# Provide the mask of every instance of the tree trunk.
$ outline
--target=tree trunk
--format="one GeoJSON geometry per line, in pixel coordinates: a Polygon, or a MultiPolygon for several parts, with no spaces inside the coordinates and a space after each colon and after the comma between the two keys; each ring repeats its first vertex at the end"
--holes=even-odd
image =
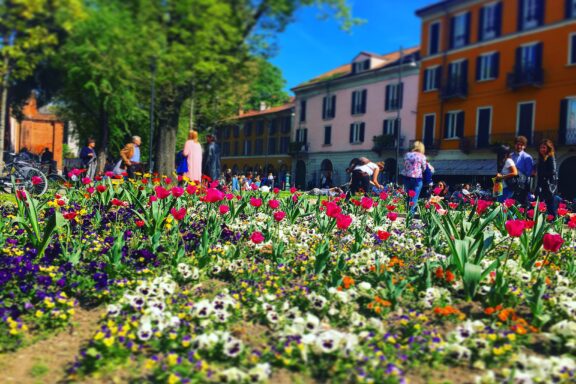
{"type": "Polygon", "coordinates": [[[162,97],[159,101],[158,124],[156,138],[156,142],[151,144],[155,147],[155,159],[156,157],[155,169],[160,175],[171,176],[175,169],[175,155],[176,139],[178,130],[180,111],[183,103],[182,98],[177,96],[169,98],[162,97]]]}
{"type": "MultiPolygon", "coordinates": [[[[108,115],[104,106],[104,102],[102,102],[100,107],[99,114],[99,123],[101,135],[100,151],[99,149],[98,153],[98,171],[103,172],[105,167],[109,148],[109,122],[108,115]]],[[[111,158],[115,159],[120,156],[112,154],[111,158]]]]}

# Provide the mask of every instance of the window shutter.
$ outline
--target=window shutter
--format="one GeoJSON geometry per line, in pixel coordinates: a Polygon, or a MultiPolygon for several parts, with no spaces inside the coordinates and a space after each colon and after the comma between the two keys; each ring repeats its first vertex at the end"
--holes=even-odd
{"type": "Polygon", "coordinates": [[[467,45],[469,44],[470,40],[470,29],[471,31],[470,20],[471,16],[470,12],[468,12],[465,17],[465,33],[464,44],[467,45]]]}
{"type": "Polygon", "coordinates": [[[440,90],[442,78],[442,71],[443,67],[437,67],[435,71],[435,88],[440,90]]]}
{"type": "Polygon", "coordinates": [[[576,16],[573,12],[574,5],[573,4],[573,0],[565,0],[565,18],[568,19],[569,19],[576,16]]]}
{"type": "Polygon", "coordinates": [[[354,115],[356,111],[355,112],[355,108],[357,93],[355,90],[353,93],[352,91],[352,96],[351,101],[352,99],[351,110],[351,114],[354,115]]]}
{"type": "Polygon", "coordinates": [[[394,120],[394,135],[397,139],[398,138],[401,126],[401,119],[398,118],[394,120]]]}
{"type": "Polygon", "coordinates": [[[499,77],[499,57],[500,55],[498,51],[491,56],[491,65],[492,63],[491,69],[491,73],[493,78],[496,79],[499,77]]]}
{"type": "Polygon", "coordinates": [[[385,92],[385,111],[389,111],[390,109],[390,91],[391,85],[386,85],[385,92]]]}
{"type": "Polygon", "coordinates": [[[494,25],[495,33],[495,37],[499,37],[501,35],[502,23],[502,2],[501,2],[496,5],[495,16],[495,27],[494,25]]]}
{"type": "Polygon", "coordinates": [[[402,81],[399,85],[398,94],[398,100],[397,105],[398,109],[401,109],[403,106],[403,85],[404,85],[402,81]]]}
{"type": "Polygon", "coordinates": [[[536,16],[538,21],[538,25],[540,26],[543,25],[545,16],[545,11],[544,0],[537,0],[536,3],[536,16]]]}
{"type": "Polygon", "coordinates": [[[457,116],[457,131],[456,133],[459,138],[463,138],[464,136],[464,112],[459,112],[457,116]]]}
{"type": "Polygon", "coordinates": [[[363,90],[362,92],[361,107],[361,113],[366,113],[367,95],[367,90],[363,90]]]}
{"type": "Polygon", "coordinates": [[[452,17],[450,21],[450,25],[449,42],[449,47],[450,49],[454,48],[454,35],[455,21],[455,17],[452,17]]]}
{"type": "Polygon", "coordinates": [[[444,138],[448,138],[448,132],[450,116],[450,113],[446,113],[445,115],[444,126],[444,138]]]}
{"type": "Polygon", "coordinates": [[[439,32],[440,24],[438,23],[434,23],[430,28],[430,46],[428,49],[430,55],[432,55],[438,53],[439,49],[439,32]]]}
{"type": "Polygon", "coordinates": [[[538,43],[535,48],[536,60],[536,68],[538,69],[542,68],[543,49],[543,45],[542,43],[538,43]]]}
{"type": "Polygon", "coordinates": [[[570,63],[572,64],[576,64],[576,35],[572,35],[571,38],[571,59],[570,63]]]}
{"type": "Polygon", "coordinates": [[[463,84],[467,83],[468,77],[468,60],[465,60],[461,62],[461,81],[465,83],[463,84]]]}
{"type": "Polygon", "coordinates": [[[522,47],[517,47],[515,53],[515,71],[518,72],[523,68],[522,59],[522,47]]]}
{"type": "Polygon", "coordinates": [[[558,140],[559,144],[565,144],[566,142],[566,137],[568,125],[567,113],[568,111],[568,104],[569,100],[567,99],[563,99],[562,101],[561,99],[560,112],[560,123],[558,133],[558,140]]]}
{"type": "Polygon", "coordinates": [[[485,9],[484,7],[480,9],[479,16],[478,33],[477,40],[480,41],[485,40],[483,39],[484,25],[485,9]]]}
{"type": "Polygon", "coordinates": [[[352,143],[353,143],[354,137],[354,124],[355,123],[351,124],[350,125],[349,142],[352,143]]]}
{"type": "Polygon", "coordinates": [[[476,81],[481,80],[481,70],[482,56],[478,56],[476,59],[476,81]]]}
{"type": "Polygon", "coordinates": [[[518,0],[518,5],[517,24],[517,29],[518,31],[522,31],[523,29],[523,24],[524,4],[524,0],[518,0]]]}
{"type": "Polygon", "coordinates": [[[334,118],[336,114],[336,95],[333,95],[331,98],[331,118],[334,118]]]}
{"type": "Polygon", "coordinates": [[[364,142],[364,140],[365,124],[363,121],[360,125],[359,140],[360,142],[364,142]]]}
{"type": "Polygon", "coordinates": [[[307,144],[307,131],[309,131],[305,128],[304,130],[303,128],[303,143],[306,144],[307,144]]]}
{"type": "Polygon", "coordinates": [[[322,109],[322,118],[325,119],[327,118],[327,97],[325,97],[323,98],[322,109]]]}

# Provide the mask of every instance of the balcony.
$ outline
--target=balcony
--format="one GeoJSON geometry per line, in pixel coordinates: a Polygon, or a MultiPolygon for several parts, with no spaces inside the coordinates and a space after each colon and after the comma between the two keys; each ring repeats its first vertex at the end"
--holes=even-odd
{"type": "Polygon", "coordinates": [[[464,99],[467,97],[468,87],[467,81],[465,79],[458,77],[448,78],[447,84],[442,88],[441,96],[442,100],[445,100],[457,98],[464,99]]]}
{"type": "MultiPolygon", "coordinates": [[[[373,141],[374,145],[373,146],[372,151],[376,153],[380,156],[383,151],[396,149],[396,135],[390,134],[382,134],[384,135],[374,136],[373,141]]],[[[400,144],[401,149],[404,147],[405,137],[401,135],[400,144]]]]}
{"type": "Polygon", "coordinates": [[[534,67],[516,67],[512,73],[508,73],[507,78],[507,85],[509,89],[514,90],[524,87],[541,87],[543,83],[543,69],[534,67]]]}
{"type": "Polygon", "coordinates": [[[289,145],[288,150],[288,154],[292,156],[296,156],[306,154],[309,152],[310,145],[309,143],[299,142],[290,142],[289,145]]]}

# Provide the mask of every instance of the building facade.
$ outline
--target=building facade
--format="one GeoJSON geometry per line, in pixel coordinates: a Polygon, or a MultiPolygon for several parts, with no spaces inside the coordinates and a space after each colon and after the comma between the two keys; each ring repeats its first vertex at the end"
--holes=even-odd
{"type": "Polygon", "coordinates": [[[281,106],[267,108],[264,104],[260,111],[249,111],[236,116],[233,123],[219,129],[218,133],[222,154],[221,159],[223,170],[229,169],[237,175],[251,172],[263,175],[273,173],[277,180],[286,184],[286,177],[290,178],[290,171],[292,164],[292,158],[289,154],[292,123],[295,103],[291,102],[281,106]]]}
{"type": "Polygon", "coordinates": [[[419,72],[418,68],[419,52],[418,47],[383,55],[361,52],[351,62],[291,89],[295,94],[295,117],[291,151],[294,157],[293,172],[296,186],[303,189],[309,189],[323,184],[340,185],[349,181],[345,171],[351,159],[364,156],[374,161],[387,161],[384,175],[385,181],[395,179],[396,165],[397,131],[400,130],[400,150],[404,150],[415,135],[419,72]]]}
{"type": "Polygon", "coordinates": [[[416,134],[432,151],[431,163],[436,163],[436,174],[447,179],[454,178],[492,176],[497,172],[495,155],[492,149],[497,144],[513,144],[514,136],[523,135],[530,141],[528,152],[536,158],[536,146],[544,137],[553,140],[558,147],[557,157],[560,176],[560,192],[571,199],[576,196],[574,177],[576,168],[576,0],[445,0],[416,11],[422,22],[421,71],[418,102],[418,129],[416,134]]]}
{"type": "Polygon", "coordinates": [[[33,92],[31,96],[22,110],[22,119],[18,121],[15,117],[10,117],[10,150],[17,153],[25,147],[32,153],[39,155],[45,147],[53,153],[53,157],[57,164],[58,169],[62,169],[65,123],[49,110],[49,106],[38,108],[36,96],[33,92]]]}

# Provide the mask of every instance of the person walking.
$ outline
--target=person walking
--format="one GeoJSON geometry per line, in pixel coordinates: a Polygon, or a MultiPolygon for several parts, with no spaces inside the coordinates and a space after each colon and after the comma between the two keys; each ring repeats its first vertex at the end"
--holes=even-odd
{"type": "Polygon", "coordinates": [[[125,147],[120,151],[120,155],[125,169],[129,178],[134,178],[134,173],[140,170],[140,152],[141,138],[138,136],[132,136],[131,142],[125,145],[125,147]]]}
{"type": "Polygon", "coordinates": [[[513,151],[511,151],[510,146],[502,145],[498,151],[498,164],[501,171],[496,175],[495,180],[503,183],[503,189],[502,194],[498,196],[498,200],[501,204],[506,200],[512,197],[516,189],[518,178],[518,170],[512,158],[513,151]]]}
{"type": "Polygon", "coordinates": [[[186,157],[188,170],[184,175],[190,180],[188,181],[200,182],[202,177],[202,147],[198,140],[198,132],[194,130],[189,131],[188,139],[185,143],[183,151],[183,156],[186,157]]]}
{"type": "Polygon", "coordinates": [[[434,189],[433,176],[435,170],[431,164],[427,161],[426,163],[426,167],[423,173],[423,184],[424,194],[426,198],[430,197],[432,193],[433,187],[434,189]]]}
{"type": "Polygon", "coordinates": [[[423,185],[423,174],[426,169],[425,145],[420,141],[414,141],[411,150],[404,155],[404,165],[402,173],[404,177],[404,185],[407,193],[412,194],[409,201],[409,207],[410,205],[409,213],[414,214],[417,206],[417,202],[423,185]]]}
{"type": "Polygon", "coordinates": [[[537,197],[546,203],[548,213],[556,218],[556,208],[555,195],[557,190],[558,178],[556,165],[554,145],[551,140],[546,139],[541,141],[538,152],[539,158],[537,166],[537,197]]]}
{"type": "Polygon", "coordinates": [[[89,138],[85,147],[82,148],[79,156],[82,162],[83,166],[86,170],[86,177],[92,179],[95,177],[97,165],[97,158],[95,150],[95,141],[93,138],[89,138]]]}
{"type": "Polygon", "coordinates": [[[219,180],[221,165],[221,151],[215,135],[210,132],[206,137],[207,142],[205,155],[203,159],[203,174],[209,176],[213,182],[219,180]]]}
{"type": "Polygon", "coordinates": [[[530,180],[533,170],[533,157],[525,151],[528,141],[525,136],[518,136],[515,140],[515,150],[511,157],[515,164],[518,172],[518,182],[513,195],[516,200],[522,205],[526,205],[528,202],[528,197],[530,190],[530,180]]]}

